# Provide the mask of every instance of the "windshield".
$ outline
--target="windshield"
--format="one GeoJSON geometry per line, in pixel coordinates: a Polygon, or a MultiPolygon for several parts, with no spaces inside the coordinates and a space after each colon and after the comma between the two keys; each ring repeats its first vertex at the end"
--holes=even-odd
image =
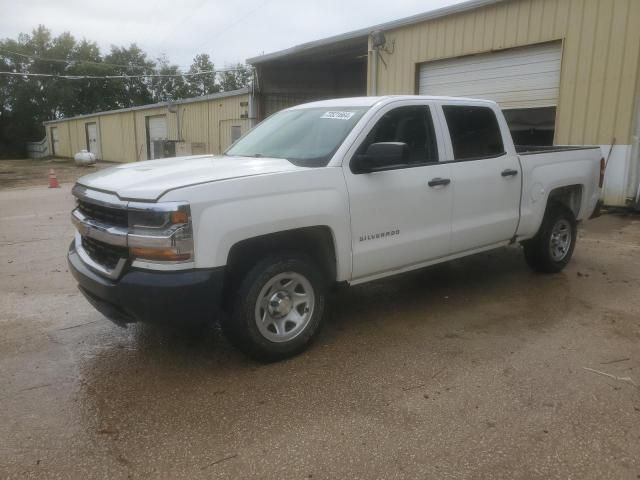
{"type": "Polygon", "coordinates": [[[282,158],[303,166],[325,166],[351,130],[369,107],[320,107],[289,110],[274,114],[244,136],[227,151],[225,155],[248,157],[263,157],[282,158]]]}

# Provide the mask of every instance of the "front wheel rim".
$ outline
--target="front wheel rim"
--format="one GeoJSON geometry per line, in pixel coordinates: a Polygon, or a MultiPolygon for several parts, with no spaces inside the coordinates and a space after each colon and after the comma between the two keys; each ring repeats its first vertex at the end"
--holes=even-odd
{"type": "Polygon", "coordinates": [[[549,245],[551,257],[556,262],[560,262],[566,258],[570,250],[572,239],[572,232],[570,223],[564,219],[560,219],[555,224],[552,230],[549,245]]]}
{"type": "Polygon", "coordinates": [[[315,304],[315,292],[309,280],[301,274],[294,272],[284,272],[271,277],[261,289],[257,298],[255,309],[255,320],[257,328],[263,337],[270,341],[278,343],[290,341],[302,333],[308,325],[313,315],[315,304]]]}

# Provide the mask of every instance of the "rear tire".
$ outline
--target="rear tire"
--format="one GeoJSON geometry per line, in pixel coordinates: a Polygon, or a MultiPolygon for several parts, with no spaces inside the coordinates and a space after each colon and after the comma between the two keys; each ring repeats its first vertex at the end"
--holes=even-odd
{"type": "Polygon", "coordinates": [[[548,207],[539,230],[535,237],[523,243],[525,259],[527,263],[533,270],[544,273],[558,273],[568,264],[572,256],[577,236],[577,229],[575,216],[571,210],[561,204],[553,204],[548,207]]]}
{"type": "Polygon", "coordinates": [[[259,262],[243,276],[238,286],[233,303],[231,314],[223,319],[222,325],[224,333],[235,346],[249,356],[259,361],[268,362],[280,360],[293,356],[305,350],[320,329],[324,311],[326,282],[320,270],[310,258],[304,255],[292,252],[270,255],[259,262]]]}

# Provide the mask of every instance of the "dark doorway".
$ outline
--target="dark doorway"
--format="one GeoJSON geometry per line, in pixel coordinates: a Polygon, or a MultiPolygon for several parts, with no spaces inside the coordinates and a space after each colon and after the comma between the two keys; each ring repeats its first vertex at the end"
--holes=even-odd
{"type": "Polygon", "coordinates": [[[555,129],[556,106],[550,107],[531,108],[515,109],[508,109],[503,111],[514,141],[515,145],[530,145],[549,146],[553,145],[555,129]]]}

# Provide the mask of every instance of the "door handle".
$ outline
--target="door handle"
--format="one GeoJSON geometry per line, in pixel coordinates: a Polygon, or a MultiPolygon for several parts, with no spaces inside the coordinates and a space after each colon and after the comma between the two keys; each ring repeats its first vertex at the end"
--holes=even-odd
{"type": "Polygon", "coordinates": [[[513,169],[506,169],[502,171],[501,174],[502,177],[515,176],[518,174],[518,171],[513,169]]]}
{"type": "Polygon", "coordinates": [[[447,178],[443,178],[437,177],[429,181],[428,184],[431,187],[440,186],[444,186],[450,184],[451,180],[447,178]]]}

